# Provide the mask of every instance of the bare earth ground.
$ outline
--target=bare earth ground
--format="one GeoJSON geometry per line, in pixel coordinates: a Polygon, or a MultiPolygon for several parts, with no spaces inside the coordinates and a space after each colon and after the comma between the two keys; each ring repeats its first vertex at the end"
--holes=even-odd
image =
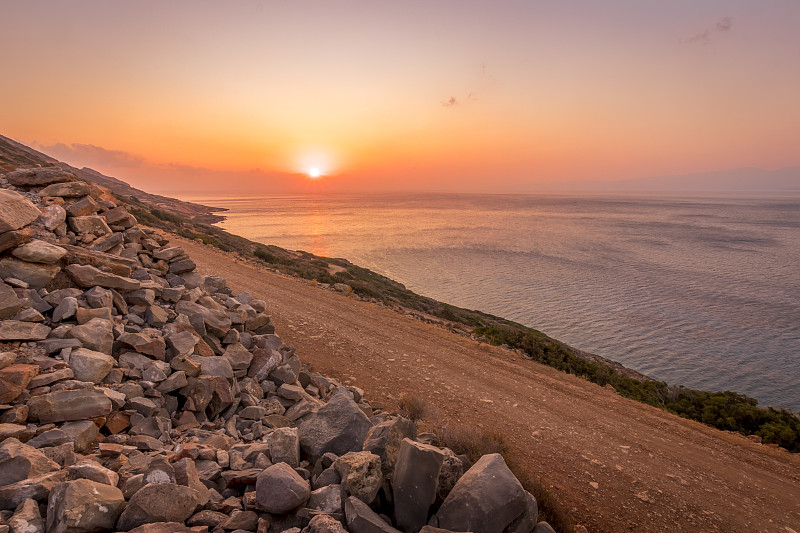
{"type": "Polygon", "coordinates": [[[176,239],[197,263],[200,273],[222,275],[236,292],[246,290],[265,301],[277,332],[313,369],[364,389],[371,401],[393,407],[404,394],[419,396],[435,407],[442,423],[497,429],[505,435],[522,467],[543,480],[577,523],[583,523],[591,532],[644,531],[714,531],[735,532],[800,530],[800,457],[749,442],[739,435],[722,432],[621,397],[607,389],[521,358],[518,354],[470,340],[371,303],[363,302],[251,266],[203,244],[176,239]]]}

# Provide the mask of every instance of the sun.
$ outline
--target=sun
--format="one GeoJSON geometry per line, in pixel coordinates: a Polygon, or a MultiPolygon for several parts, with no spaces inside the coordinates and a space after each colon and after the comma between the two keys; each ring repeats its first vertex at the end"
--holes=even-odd
{"type": "Polygon", "coordinates": [[[316,167],[315,167],[308,169],[307,174],[308,176],[313,179],[319,178],[322,175],[320,169],[316,167]]]}

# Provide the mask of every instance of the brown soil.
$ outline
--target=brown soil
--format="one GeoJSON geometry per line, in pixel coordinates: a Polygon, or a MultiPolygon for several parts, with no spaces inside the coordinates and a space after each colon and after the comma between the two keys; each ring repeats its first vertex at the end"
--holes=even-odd
{"type": "Polygon", "coordinates": [[[243,263],[215,249],[189,241],[178,240],[197,263],[200,273],[222,275],[236,292],[245,290],[266,301],[277,332],[313,369],[364,389],[372,402],[394,407],[403,395],[419,396],[436,408],[440,423],[499,430],[507,439],[521,467],[541,479],[576,522],[584,524],[591,532],[648,531],[792,531],[800,528],[800,456],[750,442],[741,435],[722,432],[621,397],[613,391],[527,360],[513,352],[479,343],[374,304],[356,300],[243,263]]]}

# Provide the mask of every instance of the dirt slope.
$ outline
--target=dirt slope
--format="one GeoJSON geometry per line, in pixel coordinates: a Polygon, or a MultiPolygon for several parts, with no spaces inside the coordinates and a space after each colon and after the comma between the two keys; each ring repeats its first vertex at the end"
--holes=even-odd
{"type": "Polygon", "coordinates": [[[478,343],[372,304],[358,301],[238,262],[213,248],[183,240],[177,241],[195,260],[201,273],[223,275],[235,291],[247,290],[266,301],[278,334],[316,369],[365,389],[371,400],[391,406],[405,393],[421,396],[438,409],[440,418],[447,423],[498,429],[506,435],[523,466],[548,482],[557,498],[591,531],[787,531],[800,530],[800,457],[749,442],[742,436],[722,432],[626,399],[596,385],[526,360],[511,352],[478,343]]]}

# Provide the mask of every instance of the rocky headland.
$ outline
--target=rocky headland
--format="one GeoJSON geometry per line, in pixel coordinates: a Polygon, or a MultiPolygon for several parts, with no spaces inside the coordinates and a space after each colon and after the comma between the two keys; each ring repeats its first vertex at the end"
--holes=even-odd
{"type": "Polygon", "coordinates": [[[307,369],[294,349],[283,342],[270,321],[267,304],[245,292],[235,294],[219,275],[200,275],[192,258],[160,231],[138,225],[136,218],[103,187],[82,181],[60,167],[14,169],[0,179],[0,397],[0,532],[76,532],[109,531],[164,532],[418,532],[454,531],[542,533],[553,529],[538,520],[537,500],[524,489],[499,454],[484,455],[473,464],[448,449],[432,445],[430,435],[418,435],[415,423],[368,402],[365,391],[307,369]]]}

